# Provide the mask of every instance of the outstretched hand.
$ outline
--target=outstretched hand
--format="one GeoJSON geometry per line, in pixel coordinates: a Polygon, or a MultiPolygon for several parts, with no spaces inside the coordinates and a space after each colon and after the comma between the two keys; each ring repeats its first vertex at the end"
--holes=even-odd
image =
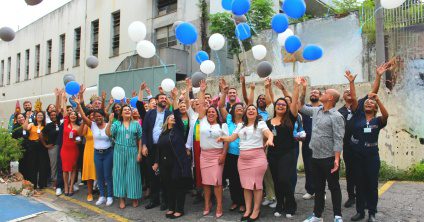
{"type": "Polygon", "coordinates": [[[350,83],[353,83],[355,80],[357,76],[357,74],[353,75],[350,71],[351,70],[346,70],[345,73],[345,75],[344,75],[348,80],[350,83]]]}
{"type": "Polygon", "coordinates": [[[388,63],[385,63],[381,65],[378,68],[377,66],[376,73],[378,76],[382,76],[390,67],[391,66],[391,62],[386,62],[388,63]]]}

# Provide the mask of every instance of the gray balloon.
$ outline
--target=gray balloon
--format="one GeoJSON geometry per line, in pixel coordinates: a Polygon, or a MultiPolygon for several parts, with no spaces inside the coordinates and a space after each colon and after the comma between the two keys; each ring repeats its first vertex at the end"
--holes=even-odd
{"type": "Polygon", "coordinates": [[[264,78],[268,76],[272,73],[272,67],[271,63],[270,63],[267,61],[263,61],[259,63],[257,67],[257,74],[262,78],[264,78]]]}
{"type": "Polygon", "coordinates": [[[206,79],[207,75],[201,72],[195,72],[192,76],[191,78],[192,82],[192,86],[198,88],[196,87],[200,87],[200,83],[202,79],[203,80],[206,79]]]}
{"type": "Polygon", "coordinates": [[[90,57],[87,57],[86,61],[86,65],[90,68],[96,68],[98,66],[99,62],[97,58],[98,57],[92,56],[88,56],[90,57]]]}
{"type": "Polygon", "coordinates": [[[172,27],[174,31],[178,26],[179,25],[182,23],[183,23],[183,21],[176,21],[175,23],[174,21],[173,27],[172,27]]]}
{"type": "Polygon", "coordinates": [[[0,39],[2,39],[2,40],[7,42],[12,41],[15,37],[15,32],[9,27],[4,27],[0,28],[0,39]]]}
{"type": "Polygon", "coordinates": [[[25,1],[28,5],[33,6],[38,4],[42,2],[42,0],[25,0],[25,1]]]}
{"type": "Polygon", "coordinates": [[[233,15],[233,18],[236,23],[236,24],[243,23],[247,22],[247,19],[245,15],[237,16],[238,15],[233,15]]]}
{"type": "Polygon", "coordinates": [[[73,74],[65,74],[63,78],[64,85],[66,86],[67,83],[71,81],[75,81],[76,79],[75,75],[73,74]]]}

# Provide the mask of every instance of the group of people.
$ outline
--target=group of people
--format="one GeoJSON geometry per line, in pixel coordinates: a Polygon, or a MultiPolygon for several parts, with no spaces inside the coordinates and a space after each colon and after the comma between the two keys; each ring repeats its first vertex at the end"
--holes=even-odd
{"type": "Polygon", "coordinates": [[[310,91],[310,103],[305,103],[307,84],[306,78],[298,77],[293,79],[293,92],[289,92],[284,84],[278,80],[273,83],[283,93],[283,97],[274,99],[272,79],[264,79],[265,93],[258,96],[255,103],[255,85],[251,83],[248,95],[244,77],[240,77],[244,102],[238,97],[236,88],[228,85],[224,79],[220,79],[218,96],[214,97],[207,92],[207,84],[203,79],[200,83],[200,91],[194,96],[191,79],[186,79],[186,88],[174,88],[168,95],[161,90],[154,98],[145,82],[140,85],[136,106],[132,107],[127,100],[115,104],[113,98],[106,105],[106,94],[91,97],[89,105],[84,103],[84,86],[82,85],[79,94],[71,98],[77,106],[67,106],[67,95],[63,90],[55,89],[56,103],[48,105],[46,111],[33,111],[30,101],[23,102],[25,112],[16,114],[12,134],[14,138],[23,138],[24,155],[18,168],[25,178],[33,183],[35,188],[44,189],[50,181],[58,195],[72,196],[76,190],[79,171],[88,188],[87,201],[93,201],[93,191],[97,186],[100,193],[96,205],[112,205],[114,197],[118,198],[120,209],[126,208],[126,199],[130,199],[134,208],[138,206],[144,190],[149,199],[146,210],[160,206],[161,210],[167,210],[166,217],[171,219],[183,217],[186,193],[195,187],[196,197],[204,199],[204,217],[212,212],[212,198],[216,204],[215,217],[220,218],[223,214],[223,186],[229,186],[232,203],[230,211],[238,210],[242,214],[241,221],[255,221],[260,217],[261,205],[269,205],[274,208],[274,216],[292,218],[298,209],[294,195],[297,178],[297,162],[300,151],[300,142],[306,177],[304,199],[315,198],[313,213],[305,222],[323,221],[322,215],[324,208],[326,183],[331,193],[335,222],[342,222],[341,203],[342,198],[339,181],[340,157],[342,153],[345,164],[349,198],[344,206],[349,207],[356,203],[357,214],[352,217],[352,221],[364,219],[366,207],[369,213],[369,221],[374,221],[377,210],[378,194],[377,188],[380,163],[378,149],[378,132],[387,125],[388,112],[377,95],[382,74],[392,65],[388,63],[378,67],[372,92],[357,100],[354,81],[356,76],[347,71],[345,75],[350,84],[342,96],[345,103],[338,111],[335,107],[341,96],[336,89],[327,89],[322,92],[315,88],[310,91]],[[149,94],[145,101],[144,92],[149,94]],[[380,108],[381,116],[376,115],[380,108]]]}

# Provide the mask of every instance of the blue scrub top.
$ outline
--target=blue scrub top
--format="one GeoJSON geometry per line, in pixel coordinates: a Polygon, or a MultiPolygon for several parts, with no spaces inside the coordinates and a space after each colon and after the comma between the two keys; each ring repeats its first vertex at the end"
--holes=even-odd
{"type": "MultiPolygon", "coordinates": [[[[229,143],[229,146],[228,153],[235,155],[239,155],[240,151],[239,149],[239,145],[240,139],[238,138],[234,141],[229,143]]],[[[232,118],[231,114],[228,114],[226,120],[227,125],[228,127],[229,135],[233,135],[232,134],[237,127],[237,123],[236,125],[232,120],[232,118]]]]}

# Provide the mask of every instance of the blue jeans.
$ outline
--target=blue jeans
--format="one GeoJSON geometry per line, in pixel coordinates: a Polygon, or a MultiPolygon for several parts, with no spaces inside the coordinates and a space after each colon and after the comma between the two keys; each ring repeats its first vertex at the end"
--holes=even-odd
{"type": "Polygon", "coordinates": [[[105,197],[105,183],[106,181],[107,189],[107,197],[113,197],[112,166],[113,168],[113,148],[109,148],[102,153],[95,149],[94,154],[94,161],[95,163],[97,180],[99,188],[100,195],[101,197],[105,197]]]}

